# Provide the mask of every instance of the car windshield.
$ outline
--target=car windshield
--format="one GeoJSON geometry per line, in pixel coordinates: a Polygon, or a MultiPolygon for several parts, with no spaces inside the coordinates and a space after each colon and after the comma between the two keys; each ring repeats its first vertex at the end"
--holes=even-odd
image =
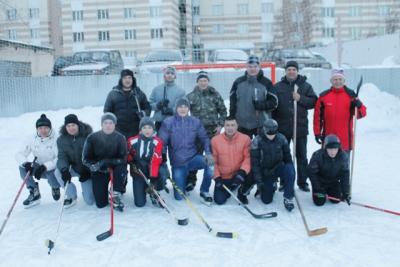
{"type": "Polygon", "coordinates": [[[105,52],[98,51],[94,52],[80,52],[75,54],[74,57],[74,63],[77,64],[91,63],[104,62],[108,63],[109,61],[109,53],[105,52]]]}
{"type": "Polygon", "coordinates": [[[166,62],[183,61],[181,53],[178,51],[155,51],[157,52],[152,52],[145,57],[144,62],[166,62]]]}
{"type": "Polygon", "coordinates": [[[243,51],[218,51],[216,54],[215,60],[218,61],[247,61],[247,54],[243,51]]]}
{"type": "Polygon", "coordinates": [[[313,58],[313,57],[312,53],[307,50],[301,49],[303,50],[282,50],[282,57],[285,58],[313,58]]]}

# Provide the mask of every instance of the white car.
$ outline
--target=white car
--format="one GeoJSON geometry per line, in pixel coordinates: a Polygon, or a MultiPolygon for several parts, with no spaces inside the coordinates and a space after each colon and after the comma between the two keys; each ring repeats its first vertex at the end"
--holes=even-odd
{"type": "Polygon", "coordinates": [[[248,56],[243,50],[235,49],[220,49],[213,51],[209,57],[209,62],[216,63],[246,63],[248,58],[248,56]]]}
{"type": "Polygon", "coordinates": [[[178,50],[156,50],[148,53],[144,60],[139,64],[139,68],[140,72],[144,72],[161,73],[166,66],[171,65],[181,65],[185,62],[182,53],[178,50]]]}

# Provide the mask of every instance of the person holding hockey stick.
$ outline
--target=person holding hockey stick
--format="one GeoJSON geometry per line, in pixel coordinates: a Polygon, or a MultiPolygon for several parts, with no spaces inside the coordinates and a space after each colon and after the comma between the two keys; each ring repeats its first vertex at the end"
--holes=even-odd
{"type": "Polygon", "coordinates": [[[82,159],[83,163],[91,172],[93,192],[97,208],[107,207],[108,201],[109,168],[113,169],[113,173],[114,179],[113,184],[114,188],[113,193],[113,200],[114,208],[120,211],[123,211],[124,205],[121,199],[122,192],[124,189],[124,183],[126,180],[127,170],[126,165],[127,149],[125,137],[122,134],[115,130],[117,119],[113,113],[104,113],[101,118],[101,130],[93,133],[88,136],[84,145],[82,159]]]}
{"type": "MultiPolygon", "coordinates": [[[[327,195],[345,201],[350,205],[349,184],[349,170],[348,155],[342,150],[339,138],[335,135],[332,134],[325,137],[324,143],[324,147],[314,152],[307,167],[307,171],[312,184],[313,201],[316,206],[321,206],[325,204],[327,195]]],[[[333,203],[339,203],[337,200],[329,200],[333,203]]]]}
{"type": "Polygon", "coordinates": [[[38,181],[42,178],[47,179],[49,186],[50,184],[53,199],[57,202],[60,198],[60,185],[54,173],[56,167],[57,155],[57,143],[56,145],[57,136],[53,131],[51,121],[47,118],[45,114],[42,114],[36,122],[36,133],[25,142],[23,147],[16,153],[16,159],[20,166],[19,167],[20,174],[22,179],[23,179],[29,171],[31,175],[28,178],[26,184],[27,188],[29,191],[29,195],[27,199],[23,201],[23,204],[26,209],[39,204],[41,197],[39,189],[39,184],[32,178],[34,178],[38,181]],[[33,163],[28,159],[31,154],[38,159],[33,163]]]}
{"type": "Polygon", "coordinates": [[[232,191],[238,188],[238,199],[244,204],[248,204],[248,199],[243,193],[243,189],[242,185],[246,180],[250,180],[246,177],[250,174],[250,147],[251,141],[249,137],[242,133],[238,132],[238,125],[235,118],[231,117],[227,117],[225,120],[224,125],[225,132],[213,137],[211,141],[213,157],[214,157],[214,180],[215,184],[214,191],[214,201],[219,205],[224,204],[230,195],[221,185],[225,185],[232,191]]]}
{"type": "Polygon", "coordinates": [[[82,153],[84,144],[88,135],[92,133],[93,131],[91,126],[78,120],[78,117],[74,114],[68,114],[64,120],[64,124],[60,129],[60,135],[57,140],[58,153],[57,162],[57,168],[55,172],[55,175],[59,183],[64,187],[69,182],[64,202],[65,208],[69,208],[76,204],[77,196],[76,186],[72,181],[72,177],[78,176],[81,184],[83,198],[87,205],[93,205],[94,201],[91,176],[90,170],[82,164],[82,153]]]}
{"type": "MultiPolygon", "coordinates": [[[[140,122],[140,134],[129,138],[127,142],[128,148],[128,163],[130,166],[130,171],[133,181],[133,186],[134,202],[137,207],[143,207],[146,202],[146,192],[148,192],[151,200],[154,205],[161,206],[153,192],[147,185],[142,174],[138,171],[140,170],[143,173],[145,177],[149,177],[151,185],[154,188],[159,191],[165,187],[166,175],[166,171],[160,169],[162,161],[162,152],[163,144],[161,139],[155,135],[155,125],[151,118],[145,116],[140,122]]],[[[168,168],[165,164],[163,168],[168,168]]]]}

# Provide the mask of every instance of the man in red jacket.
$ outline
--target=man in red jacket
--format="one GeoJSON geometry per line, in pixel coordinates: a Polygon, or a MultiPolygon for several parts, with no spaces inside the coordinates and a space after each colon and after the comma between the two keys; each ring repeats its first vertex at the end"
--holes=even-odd
{"type": "Polygon", "coordinates": [[[315,105],[314,118],[313,122],[315,138],[318,144],[322,144],[324,137],[330,134],[334,134],[338,136],[342,145],[342,149],[348,153],[352,150],[353,138],[354,138],[353,123],[354,110],[357,109],[357,120],[366,116],[366,108],[353,90],[349,89],[345,84],[345,78],[343,70],[333,70],[331,79],[332,87],[329,89],[321,93],[315,105]]]}

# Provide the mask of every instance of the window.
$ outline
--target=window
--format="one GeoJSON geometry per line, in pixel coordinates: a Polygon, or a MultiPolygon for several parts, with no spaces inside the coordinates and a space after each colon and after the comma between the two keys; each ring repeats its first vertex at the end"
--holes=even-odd
{"type": "Polygon", "coordinates": [[[334,38],[335,34],[334,33],[334,28],[324,27],[326,28],[322,28],[322,34],[324,38],[334,38]]]}
{"type": "Polygon", "coordinates": [[[39,8],[29,8],[29,18],[32,19],[39,19],[39,8]]]}
{"type": "Polygon", "coordinates": [[[248,4],[238,4],[237,7],[238,11],[238,15],[247,15],[249,13],[248,8],[248,4]]]}
{"type": "Polygon", "coordinates": [[[216,16],[220,16],[223,15],[223,5],[219,4],[217,5],[213,5],[212,8],[212,15],[216,16]]]}
{"type": "Polygon", "coordinates": [[[124,18],[133,18],[135,17],[134,10],[133,8],[124,8],[124,18]]]}
{"type": "Polygon", "coordinates": [[[163,32],[162,28],[157,28],[155,29],[151,29],[151,39],[159,39],[163,38],[163,32]]]}
{"type": "Polygon", "coordinates": [[[136,51],[128,50],[127,50],[125,52],[125,56],[128,57],[135,57],[135,59],[137,54],[136,51]]]}
{"type": "Polygon", "coordinates": [[[200,34],[201,30],[201,27],[199,26],[193,26],[193,33],[196,34],[200,34]]]}
{"type": "Polygon", "coordinates": [[[15,9],[8,9],[7,12],[7,17],[9,21],[16,20],[17,16],[17,10],[15,9]]]}
{"type": "Polygon", "coordinates": [[[321,16],[324,17],[334,17],[335,15],[335,11],[334,7],[325,7],[321,8],[321,16]]]}
{"type": "Polygon", "coordinates": [[[136,39],[136,30],[132,29],[127,30],[123,31],[125,32],[125,40],[131,40],[136,39]]]}
{"type": "Polygon", "coordinates": [[[356,27],[352,27],[351,29],[350,27],[350,34],[352,39],[360,39],[361,37],[361,28],[356,27]]]}
{"type": "Polygon", "coordinates": [[[262,26],[262,32],[265,33],[272,33],[272,23],[263,23],[262,26]]]}
{"type": "Polygon", "coordinates": [[[249,32],[249,25],[247,24],[238,24],[237,26],[237,30],[239,34],[245,34],[249,32]]]}
{"type": "Polygon", "coordinates": [[[390,13],[390,7],[388,6],[378,6],[378,11],[377,11],[379,16],[388,16],[390,13]]]}
{"type": "Polygon", "coordinates": [[[192,11],[192,15],[200,15],[200,6],[193,6],[192,11]]]}
{"type": "Polygon", "coordinates": [[[98,17],[98,20],[109,19],[109,10],[107,9],[99,9],[97,13],[98,17]]]}
{"type": "Polygon", "coordinates": [[[73,11],[72,13],[72,17],[73,21],[83,21],[83,10],[79,10],[81,11],[73,11]]]}
{"type": "Polygon", "coordinates": [[[17,38],[17,34],[16,30],[10,29],[12,30],[8,30],[8,39],[12,40],[16,40],[17,38]]]}
{"type": "Polygon", "coordinates": [[[161,16],[161,7],[159,6],[152,6],[154,7],[150,7],[150,17],[157,17],[161,16]]]}
{"type": "Polygon", "coordinates": [[[274,10],[274,7],[272,2],[270,3],[262,3],[262,13],[268,14],[272,14],[274,10]]]}
{"type": "Polygon", "coordinates": [[[30,36],[32,39],[36,39],[40,38],[40,29],[30,29],[30,36]]]}
{"type": "Polygon", "coordinates": [[[350,7],[350,16],[354,17],[355,16],[361,16],[361,7],[359,6],[354,6],[350,7]]]}
{"type": "Polygon", "coordinates": [[[79,42],[83,42],[84,40],[84,33],[82,32],[74,32],[73,35],[73,41],[74,43],[79,42]]]}
{"type": "Polygon", "coordinates": [[[223,25],[219,24],[216,24],[215,26],[214,24],[212,30],[214,34],[219,34],[224,32],[224,28],[223,25]]]}
{"type": "Polygon", "coordinates": [[[108,41],[110,40],[110,36],[109,31],[99,31],[98,34],[98,40],[101,41],[108,41]]]}

